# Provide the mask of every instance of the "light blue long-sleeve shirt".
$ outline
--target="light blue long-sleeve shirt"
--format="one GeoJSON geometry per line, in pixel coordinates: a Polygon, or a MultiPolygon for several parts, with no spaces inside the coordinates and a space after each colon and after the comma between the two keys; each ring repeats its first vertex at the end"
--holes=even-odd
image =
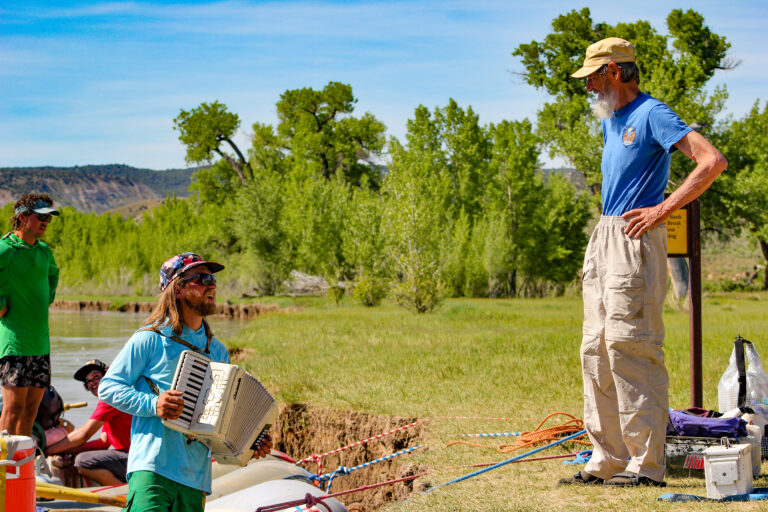
{"type": "MultiPolygon", "coordinates": [[[[144,376],[149,378],[159,389],[161,393],[169,389],[181,354],[187,347],[167,337],[174,333],[170,326],[160,329],[164,336],[151,331],[136,331],[110,366],[99,386],[99,398],[114,407],[133,416],[131,431],[131,444],[127,467],[128,479],[132,472],[145,470],[153,472],[189,487],[201,490],[207,493],[211,492],[211,461],[208,447],[198,441],[188,442],[186,435],[163,426],[156,412],[158,396],[154,395],[144,376]]],[[[195,332],[185,326],[180,337],[191,344],[204,350],[207,340],[204,327],[195,332]]],[[[229,362],[229,355],[224,345],[213,337],[211,341],[209,359],[220,362],[229,362]]]]}

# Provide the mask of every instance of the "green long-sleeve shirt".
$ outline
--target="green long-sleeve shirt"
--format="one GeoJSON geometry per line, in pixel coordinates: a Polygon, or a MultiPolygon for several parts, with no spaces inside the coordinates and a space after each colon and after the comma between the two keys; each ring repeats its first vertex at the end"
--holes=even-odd
{"type": "Polygon", "coordinates": [[[45,243],[38,241],[33,245],[28,244],[11,232],[0,239],[0,311],[7,305],[8,311],[0,320],[0,358],[10,355],[29,356],[45,355],[50,352],[48,317],[48,309],[55,296],[59,272],[52,251],[45,243]]]}

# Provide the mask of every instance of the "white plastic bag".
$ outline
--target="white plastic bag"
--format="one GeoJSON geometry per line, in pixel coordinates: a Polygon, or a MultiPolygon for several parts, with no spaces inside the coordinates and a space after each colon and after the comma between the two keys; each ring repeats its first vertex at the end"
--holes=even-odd
{"type": "Polygon", "coordinates": [[[739,387],[739,378],[736,360],[736,350],[734,349],[731,354],[728,366],[721,378],[718,385],[718,410],[722,413],[733,416],[731,411],[739,407],[738,401],[739,387]]]}
{"type": "Polygon", "coordinates": [[[744,356],[746,356],[746,390],[744,403],[739,404],[739,373],[738,369],[739,363],[737,359],[738,347],[735,346],[730,358],[729,365],[720,380],[718,387],[719,412],[725,412],[742,406],[751,407],[756,414],[768,417],[768,375],[763,368],[757,351],[752,343],[738,336],[734,344],[742,344],[744,356]]]}
{"type": "MultiPolygon", "coordinates": [[[[756,349],[752,343],[738,336],[734,343],[734,349],[730,358],[729,364],[718,385],[718,393],[719,411],[724,413],[739,408],[751,408],[754,412],[753,423],[757,425],[765,425],[768,421],[768,375],[763,368],[756,349]],[[744,388],[742,388],[743,397],[740,404],[740,380],[743,380],[744,388]],[[742,370],[742,377],[740,378],[739,366],[742,370]]],[[[764,436],[762,440],[762,459],[768,458],[768,431],[764,431],[764,436]]]]}

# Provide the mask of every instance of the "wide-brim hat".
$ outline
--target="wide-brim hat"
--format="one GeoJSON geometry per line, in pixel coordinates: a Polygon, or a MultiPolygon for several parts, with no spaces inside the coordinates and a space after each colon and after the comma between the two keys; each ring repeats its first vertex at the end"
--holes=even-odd
{"type": "Polygon", "coordinates": [[[85,383],[86,378],[91,371],[96,370],[106,373],[108,368],[106,364],[101,361],[97,359],[89,361],[76,371],[74,375],[74,379],[85,383]]]}
{"type": "Polygon", "coordinates": [[[605,65],[611,62],[620,63],[631,62],[635,62],[634,46],[630,42],[620,38],[614,37],[610,37],[594,43],[587,48],[585,57],[582,67],[570,76],[574,78],[585,78],[605,65]]]}
{"type": "Polygon", "coordinates": [[[159,286],[162,291],[175,279],[179,277],[191,269],[200,266],[206,266],[211,273],[219,272],[225,268],[223,265],[216,262],[204,260],[201,256],[191,252],[187,252],[175,256],[166,261],[161,267],[160,272],[160,282],[159,286]]]}

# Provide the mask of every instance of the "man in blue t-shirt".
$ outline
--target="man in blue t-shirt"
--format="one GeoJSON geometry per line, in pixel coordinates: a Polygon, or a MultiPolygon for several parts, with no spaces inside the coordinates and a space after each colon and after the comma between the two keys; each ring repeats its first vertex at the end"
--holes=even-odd
{"type": "MultiPolygon", "coordinates": [[[[213,336],[205,317],[215,312],[216,279],[213,274],[224,269],[224,265],[204,260],[194,253],[188,252],[173,257],[162,265],[160,272],[162,294],[145,327],[135,333],[118,355],[99,384],[99,398],[115,408],[132,415],[131,444],[127,465],[129,490],[125,512],[146,512],[160,510],[172,512],[203,512],[204,496],[211,492],[211,452],[202,442],[192,442],[185,435],[162,424],[162,419],[176,419],[181,415],[184,403],[181,391],[170,389],[176,368],[182,352],[189,349],[200,352],[213,361],[230,362],[227,348],[213,336]]],[[[269,454],[271,439],[267,438],[254,455],[258,457],[269,454]]]]}
{"type": "Polygon", "coordinates": [[[620,38],[607,38],[587,47],[584,66],[571,76],[587,79],[587,90],[598,94],[593,110],[602,121],[604,144],[602,160],[602,216],[592,235],[586,251],[583,272],[584,322],[580,353],[584,385],[584,422],[594,448],[592,458],[583,470],[573,477],[560,480],[561,484],[603,484],[613,486],[664,485],[664,448],[668,409],[668,377],[664,362],[662,313],[667,289],[665,221],[670,214],[701,195],[727,166],[726,160],[704,137],[692,131],[667,105],[639,91],[639,73],[632,44],[620,38]],[[665,200],[664,192],[668,182],[670,158],[676,148],[698,164],[681,186],[665,200]]]}

